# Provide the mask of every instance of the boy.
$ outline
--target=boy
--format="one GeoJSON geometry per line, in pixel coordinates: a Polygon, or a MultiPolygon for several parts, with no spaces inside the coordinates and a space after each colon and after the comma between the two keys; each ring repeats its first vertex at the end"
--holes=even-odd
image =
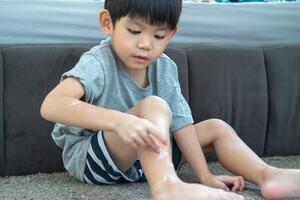
{"type": "Polygon", "coordinates": [[[175,35],[182,5],[181,0],[105,0],[105,9],[99,15],[99,21],[103,32],[110,37],[84,54],[74,68],[62,75],[62,81],[46,97],[41,108],[41,114],[45,119],[56,122],[52,135],[57,145],[63,148],[63,159],[66,170],[73,176],[85,182],[93,184],[112,184],[122,182],[134,182],[147,180],[150,186],[153,199],[244,199],[239,195],[228,191],[234,191],[243,190],[245,186],[244,178],[260,186],[264,197],[275,198],[300,197],[300,170],[283,170],[269,166],[258,157],[240,140],[232,128],[221,120],[212,119],[198,123],[194,125],[190,110],[180,91],[176,65],[163,52],[170,41],[175,35]],[[203,153],[214,148],[221,163],[230,171],[241,176],[213,176],[207,166],[203,153]],[[177,143],[185,159],[191,166],[202,185],[184,183],[176,175],[181,158],[177,143]]]}

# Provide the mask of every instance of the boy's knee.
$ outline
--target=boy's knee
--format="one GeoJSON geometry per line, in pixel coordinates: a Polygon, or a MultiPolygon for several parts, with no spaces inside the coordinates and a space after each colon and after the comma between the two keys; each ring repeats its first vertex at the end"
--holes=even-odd
{"type": "Polygon", "coordinates": [[[226,122],[220,119],[210,119],[209,122],[209,127],[211,130],[215,130],[213,131],[219,135],[217,136],[224,136],[228,137],[229,136],[236,135],[231,126],[226,122]],[[228,131],[229,130],[231,131],[228,131]]]}
{"type": "Polygon", "coordinates": [[[161,112],[168,115],[168,116],[172,117],[172,113],[170,108],[168,104],[165,100],[160,97],[152,95],[147,97],[143,100],[141,101],[139,106],[140,106],[142,112],[151,112],[156,111],[161,112]]]}

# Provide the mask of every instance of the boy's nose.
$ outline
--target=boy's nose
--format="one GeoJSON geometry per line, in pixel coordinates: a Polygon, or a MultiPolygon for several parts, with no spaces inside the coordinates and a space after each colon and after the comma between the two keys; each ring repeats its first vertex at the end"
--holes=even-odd
{"type": "Polygon", "coordinates": [[[151,48],[151,46],[152,44],[150,39],[144,39],[140,40],[137,44],[137,46],[139,49],[150,50],[151,48]]]}

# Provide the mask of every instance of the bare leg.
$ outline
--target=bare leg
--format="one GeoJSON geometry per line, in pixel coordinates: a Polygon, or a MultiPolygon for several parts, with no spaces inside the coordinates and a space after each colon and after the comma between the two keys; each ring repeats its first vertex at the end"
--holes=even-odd
{"type": "MultiPolygon", "coordinates": [[[[185,199],[242,199],[240,196],[235,194],[216,189],[211,188],[198,184],[188,184],[181,181],[177,176],[171,161],[170,141],[165,149],[162,149],[160,154],[157,153],[148,148],[139,148],[137,151],[124,144],[117,135],[106,131],[105,138],[109,147],[109,150],[114,160],[121,169],[125,171],[130,167],[137,158],[140,160],[151,189],[152,197],[154,200],[185,199]],[[118,150],[122,147],[122,153],[118,150]]],[[[170,134],[168,132],[171,121],[171,114],[170,109],[165,101],[158,97],[151,96],[143,100],[139,104],[128,111],[129,113],[148,120],[152,122],[157,127],[167,136],[170,134]]]]}
{"type": "Polygon", "coordinates": [[[226,169],[235,174],[243,176],[247,180],[260,186],[262,194],[265,198],[271,199],[294,198],[300,198],[300,170],[278,169],[267,164],[261,159],[241,140],[230,126],[221,120],[211,119],[199,123],[195,125],[200,144],[205,152],[214,149],[220,162],[226,169]]]}

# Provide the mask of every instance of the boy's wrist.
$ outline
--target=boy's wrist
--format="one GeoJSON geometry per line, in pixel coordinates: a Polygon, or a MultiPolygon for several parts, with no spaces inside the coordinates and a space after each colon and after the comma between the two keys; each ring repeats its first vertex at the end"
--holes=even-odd
{"type": "Polygon", "coordinates": [[[207,180],[212,176],[214,175],[209,171],[204,171],[206,172],[201,172],[201,173],[198,177],[200,183],[205,183],[206,181],[207,180]]]}
{"type": "Polygon", "coordinates": [[[110,110],[108,111],[109,113],[109,117],[110,115],[109,119],[110,123],[109,128],[111,131],[116,132],[117,127],[121,124],[123,119],[126,114],[122,112],[115,110],[110,110]]]}
{"type": "Polygon", "coordinates": [[[196,176],[200,183],[206,182],[204,181],[209,178],[209,177],[213,175],[208,167],[209,166],[204,166],[202,165],[201,167],[197,166],[194,166],[189,163],[196,176]]]}
{"type": "Polygon", "coordinates": [[[202,169],[200,170],[196,173],[195,173],[198,179],[201,183],[205,180],[212,175],[212,174],[209,169],[202,169]]]}

